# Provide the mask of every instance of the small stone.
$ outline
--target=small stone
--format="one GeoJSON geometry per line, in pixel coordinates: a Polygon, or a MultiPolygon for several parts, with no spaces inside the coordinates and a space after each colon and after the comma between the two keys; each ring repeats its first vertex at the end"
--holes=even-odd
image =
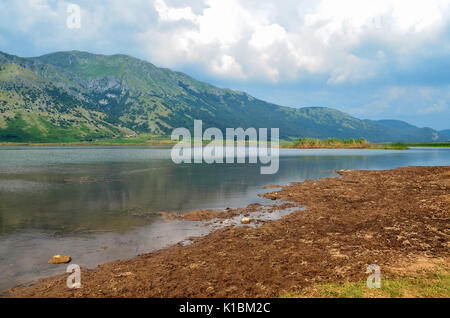
{"type": "Polygon", "coordinates": [[[241,219],[241,223],[244,224],[248,224],[252,221],[251,220],[249,217],[245,217],[241,219]]]}
{"type": "Polygon", "coordinates": [[[71,261],[71,257],[70,256],[56,255],[55,255],[47,262],[50,264],[62,264],[69,263],[71,261]]]}

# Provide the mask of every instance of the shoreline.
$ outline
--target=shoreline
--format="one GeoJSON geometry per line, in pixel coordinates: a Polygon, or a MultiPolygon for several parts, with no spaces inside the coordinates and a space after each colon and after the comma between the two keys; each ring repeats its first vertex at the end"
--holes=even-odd
{"type": "MultiPolygon", "coordinates": [[[[370,143],[366,145],[331,145],[327,146],[321,145],[313,146],[309,145],[305,146],[292,146],[292,142],[280,141],[279,149],[353,149],[358,149],[362,150],[366,149],[373,150],[407,150],[411,147],[450,148],[450,142],[430,143],[370,143]]],[[[156,141],[144,142],[125,142],[121,143],[107,142],[84,142],[50,143],[26,143],[0,142],[0,147],[60,147],[114,147],[153,146],[170,147],[176,145],[179,141],[163,140],[154,140],[156,141]]],[[[207,145],[209,143],[204,141],[203,146],[207,145]]],[[[250,146],[247,141],[244,146],[250,146]]],[[[268,144],[270,148],[270,142],[268,144]]]]}
{"type": "MultiPolygon", "coordinates": [[[[389,170],[364,170],[338,171],[340,177],[326,178],[293,183],[278,191],[261,194],[265,197],[299,209],[277,221],[268,221],[259,227],[225,227],[202,237],[192,238],[193,244],[185,246],[180,244],[130,259],[109,262],[90,270],[82,269],[81,283],[83,288],[71,290],[66,287],[67,274],[43,279],[28,287],[15,287],[9,290],[12,297],[278,297],[288,294],[300,295],[305,291],[319,284],[330,283],[355,282],[367,279],[366,268],[368,264],[378,264],[385,276],[409,271],[407,264],[416,263],[419,257],[426,264],[450,264],[448,222],[450,215],[450,166],[435,167],[406,167],[389,170]]],[[[216,212],[195,211],[185,215],[185,219],[198,220],[217,218],[227,218],[257,210],[265,206],[251,205],[241,209],[233,209],[216,212]]]]}

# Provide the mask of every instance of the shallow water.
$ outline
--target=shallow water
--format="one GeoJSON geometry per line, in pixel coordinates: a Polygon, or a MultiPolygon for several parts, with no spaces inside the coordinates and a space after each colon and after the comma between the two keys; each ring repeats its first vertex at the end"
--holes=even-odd
{"type": "Polygon", "coordinates": [[[47,265],[47,260],[55,254],[71,255],[74,263],[87,267],[94,267],[100,263],[121,258],[128,258],[138,254],[165,247],[184,240],[189,237],[206,234],[211,228],[195,222],[179,221],[166,223],[155,213],[159,211],[178,213],[204,208],[242,207],[252,203],[268,203],[265,199],[258,197],[258,193],[273,191],[261,189],[267,184],[280,184],[336,175],[333,169],[388,169],[401,166],[420,165],[450,165],[450,148],[415,148],[407,151],[322,149],[310,150],[280,149],[280,169],[276,175],[261,175],[259,164],[174,164],[170,158],[170,148],[154,147],[0,147],[0,290],[42,277],[65,272],[65,265],[47,265]]]}

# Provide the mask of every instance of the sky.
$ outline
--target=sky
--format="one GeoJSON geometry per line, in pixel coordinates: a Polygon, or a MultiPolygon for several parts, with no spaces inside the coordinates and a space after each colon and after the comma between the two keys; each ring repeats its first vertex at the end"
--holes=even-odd
{"type": "Polygon", "coordinates": [[[246,92],[258,98],[281,105],[294,107],[321,106],[335,108],[362,119],[395,119],[404,120],[421,127],[431,127],[437,129],[450,129],[450,0],[339,0],[191,0],[95,0],[67,1],[45,0],[10,0],[0,2],[0,51],[25,57],[41,55],[57,51],[78,50],[102,54],[126,54],[149,61],[158,66],[184,72],[193,77],[220,87],[226,87],[246,92]],[[78,25],[73,5],[80,7],[80,20],[78,25]]]}

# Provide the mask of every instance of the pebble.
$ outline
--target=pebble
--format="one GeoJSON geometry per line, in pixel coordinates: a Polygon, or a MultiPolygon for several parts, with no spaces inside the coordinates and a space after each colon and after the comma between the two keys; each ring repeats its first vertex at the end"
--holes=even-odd
{"type": "Polygon", "coordinates": [[[50,264],[62,264],[69,263],[71,261],[71,257],[70,256],[56,255],[55,255],[47,262],[50,264]]]}
{"type": "Polygon", "coordinates": [[[241,223],[244,224],[249,224],[251,220],[250,218],[246,217],[245,217],[241,219],[241,223]]]}

